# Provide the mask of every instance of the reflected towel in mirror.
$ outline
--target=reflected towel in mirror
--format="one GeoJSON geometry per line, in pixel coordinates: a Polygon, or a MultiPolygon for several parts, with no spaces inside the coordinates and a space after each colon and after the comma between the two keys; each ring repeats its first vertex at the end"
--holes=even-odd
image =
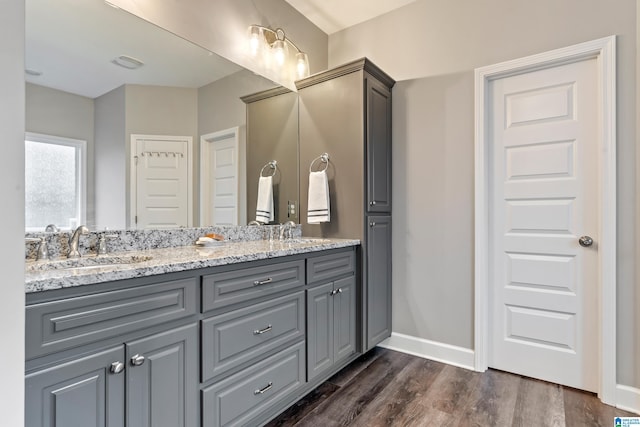
{"type": "Polygon", "coordinates": [[[309,179],[308,204],[307,222],[310,224],[314,224],[326,222],[330,222],[330,199],[328,182],[328,178],[325,170],[315,172],[310,172],[309,179]]]}
{"type": "Polygon", "coordinates": [[[274,220],[273,186],[272,176],[261,176],[259,179],[257,200],[256,213],[256,221],[265,224],[274,220]]]}

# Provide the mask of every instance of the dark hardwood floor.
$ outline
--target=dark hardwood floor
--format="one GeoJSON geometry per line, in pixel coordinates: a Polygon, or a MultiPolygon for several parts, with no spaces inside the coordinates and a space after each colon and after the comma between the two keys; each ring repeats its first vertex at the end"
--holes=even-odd
{"type": "Polygon", "coordinates": [[[342,426],[375,427],[398,426],[520,426],[524,427],[547,426],[583,427],[588,426],[613,426],[614,416],[638,416],[603,404],[593,394],[550,383],[496,370],[479,373],[377,347],[363,356],[321,385],[306,397],[269,423],[267,427],[286,426],[304,426],[323,427],[342,426]]]}

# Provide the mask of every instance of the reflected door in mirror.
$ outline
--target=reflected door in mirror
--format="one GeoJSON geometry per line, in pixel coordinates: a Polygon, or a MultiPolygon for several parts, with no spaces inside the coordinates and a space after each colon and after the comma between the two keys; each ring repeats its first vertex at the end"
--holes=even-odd
{"type": "Polygon", "coordinates": [[[191,192],[192,187],[191,158],[191,137],[156,136],[152,135],[132,135],[132,145],[136,151],[133,164],[135,181],[132,190],[132,204],[134,208],[132,224],[137,228],[163,228],[188,227],[192,225],[191,216],[191,192]]]}

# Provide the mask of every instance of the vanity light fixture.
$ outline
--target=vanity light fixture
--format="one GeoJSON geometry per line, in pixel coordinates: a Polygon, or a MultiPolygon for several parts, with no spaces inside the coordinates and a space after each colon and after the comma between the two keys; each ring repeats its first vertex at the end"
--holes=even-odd
{"type": "Polygon", "coordinates": [[[249,51],[251,56],[254,60],[261,61],[263,66],[269,68],[276,69],[284,75],[294,80],[300,79],[309,76],[309,64],[308,55],[299,49],[291,40],[287,38],[283,29],[279,27],[275,30],[259,25],[252,25],[248,27],[249,51]]]}

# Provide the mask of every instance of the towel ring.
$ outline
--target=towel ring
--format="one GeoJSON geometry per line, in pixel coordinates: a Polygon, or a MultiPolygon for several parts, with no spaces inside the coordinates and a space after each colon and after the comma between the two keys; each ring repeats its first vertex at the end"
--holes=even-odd
{"type": "Polygon", "coordinates": [[[321,169],[316,172],[319,172],[326,171],[328,167],[329,161],[329,154],[327,153],[323,153],[312,161],[309,167],[309,171],[311,174],[315,162],[319,161],[325,165],[324,169],[321,169]]]}
{"type": "Polygon", "coordinates": [[[260,176],[263,177],[272,177],[276,174],[277,170],[277,162],[276,160],[272,160],[263,166],[260,172],[260,176]],[[272,174],[270,175],[263,175],[264,170],[268,167],[272,169],[272,174]]]}

